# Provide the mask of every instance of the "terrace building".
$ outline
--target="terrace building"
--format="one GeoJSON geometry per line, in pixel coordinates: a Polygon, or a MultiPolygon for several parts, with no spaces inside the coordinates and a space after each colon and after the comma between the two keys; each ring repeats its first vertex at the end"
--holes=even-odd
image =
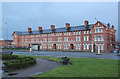
{"type": "Polygon", "coordinates": [[[106,24],[102,23],[103,22],[98,21],[94,24],[89,24],[89,22],[88,21],[84,21],[84,25],[72,26],[71,27],[69,23],[66,23],[66,27],[60,28],[55,28],[55,25],[51,25],[51,29],[47,29],[43,30],[42,27],[38,27],[38,30],[33,32],[31,28],[28,28],[28,31],[23,32],[15,31],[13,34],[13,45],[16,47],[32,47],[32,49],[37,50],[54,50],[75,51],[83,51],[98,52],[96,51],[101,50],[103,52],[109,51],[110,53],[115,47],[115,35],[116,29],[115,31],[113,24],[111,28],[110,25],[110,23],[106,24]]]}
{"type": "Polygon", "coordinates": [[[13,41],[14,40],[0,40],[0,48],[5,47],[5,48],[9,48],[13,47],[13,43],[12,45],[13,41]]]}

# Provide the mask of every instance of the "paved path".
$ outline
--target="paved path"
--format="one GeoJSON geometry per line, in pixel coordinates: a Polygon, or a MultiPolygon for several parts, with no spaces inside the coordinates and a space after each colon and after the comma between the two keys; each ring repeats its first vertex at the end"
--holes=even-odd
{"type": "Polygon", "coordinates": [[[61,57],[65,56],[70,57],[85,58],[93,58],[106,59],[111,59],[120,60],[120,56],[116,56],[116,54],[114,53],[102,53],[102,55],[96,55],[96,53],[84,52],[69,52],[55,51],[34,51],[30,52],[15,52],[12,54],[25,55],[33,55],[46,56],[52,56],[61,57]]]}
{"type": "Polygon", "coordinates": [[[12,73],[19,73],[17,75],[9,76],[6,74],[11,73],[11,71],[7,73],[3,73],[2,76],[5,77],[29,77],[33,75],[39,74],[45,72],[46,72],[55,68],[63,64],[55,62],[49,62],[51,61],[44,60],[40,58],[35,59],[37,60],[37,64],[31,66],[23,69],[17,70],[13,70],[12,73]]]}

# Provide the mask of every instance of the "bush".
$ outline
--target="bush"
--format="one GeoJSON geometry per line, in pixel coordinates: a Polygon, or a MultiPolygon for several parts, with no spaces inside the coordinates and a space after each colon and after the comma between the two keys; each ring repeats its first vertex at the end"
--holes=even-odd
{"type": "Polygon", "coordinates": [[[11,60],[19,58],[17,57],[19,56],[15,55],[3,54],[2,57],[3,60],[11,60]]]}
{"type": "Polygon", "coordinates": [[[36,64],[36,59],[31,57],[19,57],[15,60],[17,61],[10,61],[4,62],[5,67],[8,68],[15,69],[22,68],[30,66],[34,64],[36,64]]]}

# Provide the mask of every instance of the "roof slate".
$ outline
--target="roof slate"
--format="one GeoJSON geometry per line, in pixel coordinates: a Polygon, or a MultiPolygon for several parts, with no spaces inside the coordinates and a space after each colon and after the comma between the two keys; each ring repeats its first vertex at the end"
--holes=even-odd
{"type": "Polygon", "coordinates": [[[91,26],[92,28],[94,24],[90,24],[88,28],[87,29],[84,25],[78,26],[73,26],[69,28],[71,29],[67,30],[64,26],[64,28],[56,28],[53,32],[51,29],[47,29],[43,30],[40,32],[37,30],[38,31],[33,31],[30,33],[27,31],[23,32],[15,31],[17,35],[31,35],[38,34],[51,33],[64,32],[72,31],[85,30],[90,30],[91,28],[91,26]]]}

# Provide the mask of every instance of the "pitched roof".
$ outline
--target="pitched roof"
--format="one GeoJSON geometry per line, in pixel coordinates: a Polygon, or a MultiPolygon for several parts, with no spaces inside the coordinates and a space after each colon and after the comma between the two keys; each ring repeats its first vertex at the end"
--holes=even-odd
{"type": "Polygon", "coordinates": [[[47,29],[43,30],[40,32],[37,30],[38,31],[33,31],[30,33],[27,31],[23,32],[15,31],[17,35],[31,35],[38,34],[51,33],[64,32],[72,31],[85,30],[90,30],[91,28],[91,26],[92,28],[94,24],[90,24],[88,28],[87,29],[84,25],[76,26],[69,27],[71,28],[68,30],[64,27],[62,28],[56,28],[53,32],[51,29],[47,29]]]}
{"type": "Polygon", "coordinates": [[[4,40],[2,41],[13,42],[13,40],[12,40],[4,40]]]}

